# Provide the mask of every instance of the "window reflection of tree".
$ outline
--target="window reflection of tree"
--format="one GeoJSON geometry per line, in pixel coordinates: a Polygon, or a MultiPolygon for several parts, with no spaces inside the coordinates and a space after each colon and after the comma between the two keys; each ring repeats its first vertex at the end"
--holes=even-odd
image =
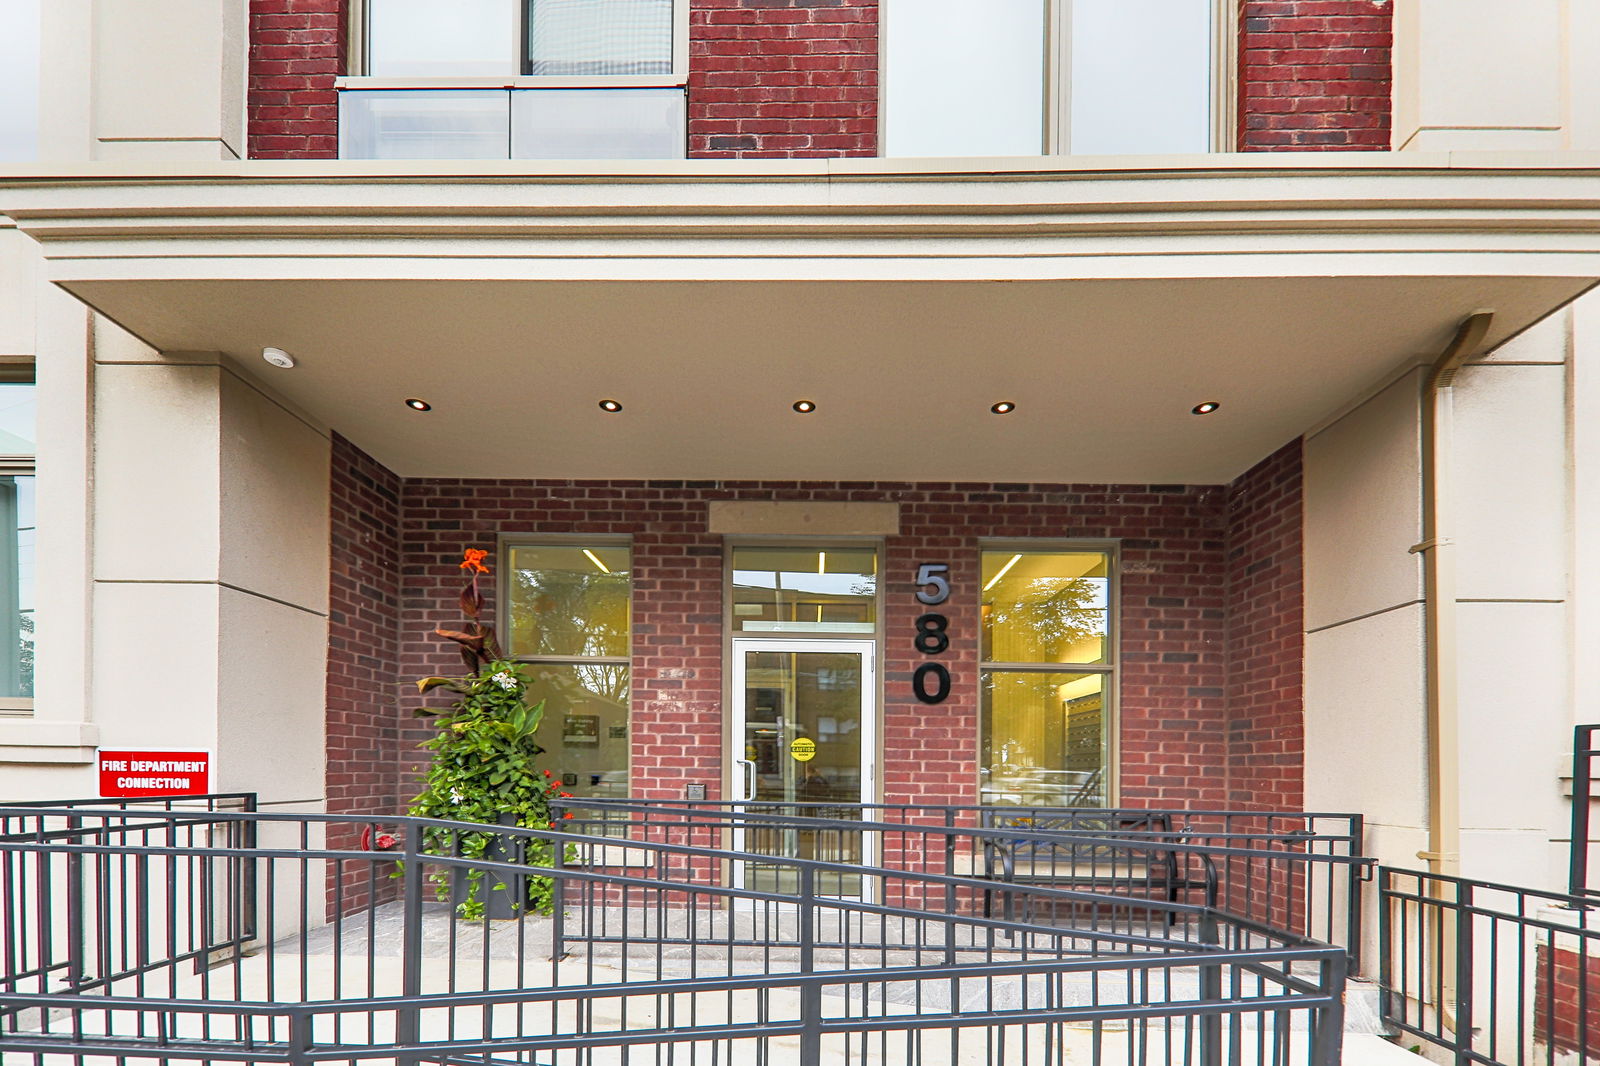
{"type": "Polygon", "coordinates": [[[512,572],[511,619],[516,654],[527,655],[613,656],[626,654],[629,637],[629,577],[627,573],[585,573],[568,570],[516,570],[512,572]]]}
{"type": "Polygon", "coordinates": [[[1072,649],[1086,642],[1102,639],[1105,632],[1104,579],[1043,577],[1027,580],[1014,598],[1000,599],[985,605],[987,624],[992,644],[987,657],[992,661],[1019,662],[1040,661],[1061,662],[1074,661],[1063,657],[1072,649]]]}

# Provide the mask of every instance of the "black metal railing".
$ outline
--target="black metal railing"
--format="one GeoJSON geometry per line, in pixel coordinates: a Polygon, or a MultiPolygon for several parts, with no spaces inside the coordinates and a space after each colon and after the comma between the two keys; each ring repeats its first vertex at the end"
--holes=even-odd
{"type": "Polygon", "coordinates": [[[1335,944],[1349,951],[1353,971],[1360,971],[1362,942],[1362,884],[1371,880],[1374,864],[1363,852],[1363,818],[1353,814],[890,804],[747,803],[575,799],[568,802],[571,829],[595,835],[670,842],[685,839],[690,827],[721,826],[724,837],[692,836],[758,852],[833,857],[917,873],[980,878],[994,882],[987,898],[1001,906],[1015,905],[1008,886],[1031,884],[1083,889],[1111,897],[1142,896],[1178,901],[1199,899],[1207,875],[1199,857],[1209,856],[1217,884],[1215,906],[1226,913],[1299,937],[1335,944]],[[1111,837],[1128,845],[1117,849],[1083,839],[1111,837]]]}
{"type": "Polygon", "coordinates": [[[1380,871],[1380,959],[1383,1019],[1395,1028],[1431,1043],[1464,1064],[1584,1063],[1600,1056],[1600,912],[1582,897],[1451,876],[1384,867],[1380,871]]]}
{"type": "Polygon", "coordinates": [[[0,871],[0,963],[8,981],[34,978],[64,990],[83,991],[140,975],[152,967],[201,960],[249,941],[255,888],[249,868],[227,861],[186,864],[182,879],[153,849],[221,845],[227,850],[249,846],[250,822],[210,818],[215,811],[250,812],[257,808],[254,793],[230,793],[167,799],[51,801],[45,818],[16,803],[0,803],[0,842],[24,841],[41,846],[48,856],[23,868],[7,863],[0,871]],[[108,854],[49,853],[50,842],[82,843],[91,833],[107,844],[113,839],[127,850],[113,860],[108,854]],[[130,817],[113,826],[77,818],[70,812],[88,808],[158,813],[151,819],[130,817]],[[139,928],[139,936],[106,940],[95,931],[118,926],[139,928]],[[154,899],[147,889],[153,876],[170,876],[174,882],[154,899]]]}
{"type": "MultiPolygon", "coordinates": [[[[12,807],[5,812],[20,829],[0,837],[0,910],[29,915],[8,947],[0,987],[0,1056],[105,1056],[113,1061],[496,1063],[768,1062],[917,1063],[1072,1061],[1107,1063],[1338,1062],[1347,952],[1225,912],[1205,892],[1187,901],[1073,888],[882,865],[874,857],[768,855],[726,847],[726,821],[688,827],[678,842],[418,820],[218,811],[12,807]],[[548,917],[518,904],[506,920],[467,922],[433,894],[431,881],[479,873],[481,890],[558,901],[548,917]],[[87,921],[76,970],[47,967],[67,923],[26,902],[42,889],[80,893],[87,921]],[[553,854],[549,867],[455,857],[465,834],[494,832],[508,855],[553,854]],[[1009,913],[984,912],[986,892],[1012,896],[1009,913]],[[397,851],[373,850],[386,833],[399,839],[397,851]]],[[[1110,856],[1178,849],[1202,871],[1225,853],[1196,843],[1083,832],[1072,845],[1110,856]]],[[[1050,834],[973,827],[973,832],[1049,844],[1050,834]]],[[[792,817],[788,828],[763,820],[769,832],[816,833],[823,827],[792,817]]]]}

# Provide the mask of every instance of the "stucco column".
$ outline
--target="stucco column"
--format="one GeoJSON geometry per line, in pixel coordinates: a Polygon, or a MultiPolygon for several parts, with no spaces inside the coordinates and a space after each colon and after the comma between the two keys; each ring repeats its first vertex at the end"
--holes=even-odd
{"type": "Polygon", "coordinates": [[[1513,4],[1498,0],[1396,0],[1394,18],[1393,85],[1393,147],[1421,151],[1558,149],[1567,146],[1568,72],[1558,58],[1567,54],[1571,42],[1564,37],[1564,0],[1521,0],[1513,4]]]}

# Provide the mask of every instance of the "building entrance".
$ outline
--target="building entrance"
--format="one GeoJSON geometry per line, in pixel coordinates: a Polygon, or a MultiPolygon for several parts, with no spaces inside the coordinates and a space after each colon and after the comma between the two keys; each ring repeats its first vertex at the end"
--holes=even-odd
{"type": "MultiPolygon", "coordinates": [[[[870,802],[876,794],[877,759],[874,642],[860,640],[734,639],[733,644],[733,714],[728,737],[734,795],[755,815],[766,810],[799,817],[802,824],[769,830],[757,828],[742,831],[734,847],[747,853],[857,864],[871,859],[862,853],[861,834],[835,827],[805,828],[803,819],[857,819],[860,811],[849,805],[870,802]]],[[[751,888],[792,891],[783,881],[793,875],[782,868],[752,860],[740,872],[740,884],[751,888]]],[[[841,871],[822,875],[817,891],[831,895],[860,895],[859,878],[841,871]]]]}

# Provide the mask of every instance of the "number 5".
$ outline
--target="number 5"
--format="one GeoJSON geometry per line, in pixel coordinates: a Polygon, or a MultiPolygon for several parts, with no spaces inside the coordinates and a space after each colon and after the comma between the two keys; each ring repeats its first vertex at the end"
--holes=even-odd
{"type": "Polygon", "coordinates": [[[922,564],[918,569],[915,583],[920,586],[932,586],[934,591],[930,593],[920,588],[915,597],[922,603],[928,605],[937,605],[947,600],[950,593],[950,586],[944,575],[950,568],[945,564],[922,564]]]}

